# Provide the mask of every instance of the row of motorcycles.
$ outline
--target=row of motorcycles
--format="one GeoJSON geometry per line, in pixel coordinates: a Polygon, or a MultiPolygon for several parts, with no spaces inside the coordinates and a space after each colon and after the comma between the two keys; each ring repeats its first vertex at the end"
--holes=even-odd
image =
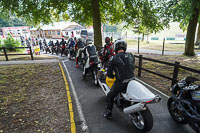
{"type": "MultiPolygon", "coordinates": [[[[44,48],[46,54],[49,53],[54,54],[55,53],[57,55],[61,53],[62,51],[62,47],[60,46],[50,46],[46,45],[44,48]]],[[[69,52],[70,54],[70,59],[75,57],[75,47],[68,49],[66,46],[63,53],[63,54],[67,56],[68,56],[69,52]]]]}
{"type": "MultiPolygon", "coordinates": [[[[117,107],[126,115],[128,116],[133,124],[136,128],[137,129],[143,132],[147,132],[151,130],[153,126],[153,118],[151,112],[148,107],[147,104],[152,104],[161,101],[161,97],[152,93],[151,91],[135,79],[130,79],[126,91],[121,93],[116,97],[115,98],[114,102],[116,106],[117,107]]],[[[110,82],[114,83],[114,79],[109,79],[106,75],[109,62],[109,61],[105,63],[103,69],[102,66],[101,62],[103,61],[103,49],[102,49],[98,52],[97,57],[98,55],[98,60],[91,60],[89,69],[93,79],[95,85],[99,85],[102,89],[105,95],[107,96],[111,89],[110,82]]],[[[83,66],[85,65],[85,61],[84,57],[81,52],[80,56],[81,55],[79,59],[79,65],[83,66]]]]}
{"type": "MultiPolygon", "coordinates": [[[[188,76],[179,81],[175,84],[172,86],[170,90],[172,94],[167,103],[168,110],[170,114],[174,121],[180,124],[189,124],[189,125],[196,133],[200,133],[200,85],[198,84],[200,81],[197,77],[188,76]]],[[[151,113],[147,105],[159,102],[161,99],[161,97],[152,93],[149,89],[136,80],[134,79],[133,79],[129,81],[126,92],[123,92],[118,95],[115,99],[115,101],[116,107],[120,108],[124,114],[128,115],[128,116],[135,127],[139,130],[143,132],[147,132],[151,130],[153,126],[153,118],[151,113]]],[[[98,82],[102,89],[106,96],[110,92],[110,88],[106,79],[106,71],[99,71],[98,74],[97,78],[98,82]]],[[[101,53],[100,51],[99,56],[101,59],[101,53]]]]}
{"type": "MultiPolygon", "coordinates": [[[[122,92],[115,97],[114,103],[124,114],[128,116],[136,129],[143,132],[147,132],[151,130],[153,126],[153,119],[152,114],[147,105],[157,103],[161,101],[161,97],[152,93],[148,88],[139,82],[135,79],[130,79],[127,88],[125,92],[122,92]]],[[[168,110],[170,114],[175,121],[180,124],[189,124],[196,133],[200,133],[200,85],[195,84],[199,79],[189,76],[179,81],[174,85],[171,88],[172,95],[168,100],[167,104],[168,110]]],[[[114,79],[110,79],[106,76],[107,72],[107,68],[109,63],[109,61],[104,64],[104,68],[102,70],[102,65],[101,63],[103,59],[103,48],[97,54],[97,58],[91,59],[89,63],[90,65],[89,70],[94,80],[93,80],[95,85],[99,85],[102,89],[105,95],[107,96],[111,89],[110,82],[114,83],[114,79]]],[[[79,65],[84,66],[86,63],[86,58],[81,50],[79,57],[79,65]]],[[[71,57],[76,56],[76,52],[75,48],[70,50],[69,50],[71,57]]]]}
{"type": "MultiPolygon", "coordinates": [[[[115,104],[124,114],[128,116],[135,127],[139,130],[143,132],[147,132],[151,130],[153,126],[153,118],[150,110],[147,105],[150,104],[157,103],[161,101],[161,97],[152,93],[150,90],[135,79],[131,79],[128,84],[126,91],[119,94],[114,100],[115,104]]],[[[194,84],[196,81],[200,81],[197,78],[189,76],[181,80],[174,85],[173,85],[171,89],[172,95],[168,100],[167,104],[168,110],[170,114],[175,121],[180,124],[189,124],[196,133],[200,133],[200,85],[194,84]]],[[[101,68],[98,61],[91,60],[90,65],[90,70],[92,74],[94,81],[95,85],[100,85],[105,95],[107,95],[111,89],[111,86],[109,86],[109,79],[106,75],[107,67],[109,63],[110,62],[106,62],[104,70],[101,68]]],[[[101,63],[103,59],[102,50],[98,52],[98,57],[101,63]]],[[[79,61],[84,67],[84,59],[80,57],[79,61]]],[[[111,79],[111,82],[114,82],[114,79],[111,79]]]]}

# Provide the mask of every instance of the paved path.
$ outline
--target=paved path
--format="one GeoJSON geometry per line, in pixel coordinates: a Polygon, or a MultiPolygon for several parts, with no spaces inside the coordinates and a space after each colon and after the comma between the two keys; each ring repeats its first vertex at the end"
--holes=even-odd
{"type": "MultiPolygon", "coordinates": [[[[88,76],[87,81],[85,81],[81,80],[82,74],[82,68],[75,68],[75,61],[73,60],[67,60],[64,62],[68,70],[70,75],[79,101],[82,107],[82,111],[84,115],[88,128],[88,132],[91,133],[137,133],[139,132],[135,129],[127,116],[122,113],[118,108],[114,107],[113,112],[113,117],[114,117],[112,121],[110,121],[102,117],[102,113],[105,109],[106,103],[105,96],[103,92],[100,87],[96,87],[92,81],[92,80],[91,76],[88,76]]],[[[167,97],[166,97],[151,89],[150,89],[153,93],[161,95],[162,99],[160,103],[148,105],[152,113],[154,121],[154,125],[152,131],[151,129],[150,133],[193,133],[192,129],[187,125],[180,125],[174,122],[168,112],[167,107],[167,97]]],[[[75,109],[75,120],[77,129],[77,133],[82,133],[85,132],[81,130],[81,126],[83,122],[79,117],[77,109],[75,109]]],[[[72,100],[75,100],[73,96],[72,95],[72,100]]]]}

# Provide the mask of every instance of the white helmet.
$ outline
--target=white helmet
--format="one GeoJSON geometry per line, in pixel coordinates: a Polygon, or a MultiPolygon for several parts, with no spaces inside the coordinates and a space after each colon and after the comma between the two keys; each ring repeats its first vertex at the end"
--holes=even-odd
{"type": "Polygon", "coordinates": [[[92,44],[92,40],[91,39],[87,39],[86,41],[86,45],[88,45],[92,44]]]}

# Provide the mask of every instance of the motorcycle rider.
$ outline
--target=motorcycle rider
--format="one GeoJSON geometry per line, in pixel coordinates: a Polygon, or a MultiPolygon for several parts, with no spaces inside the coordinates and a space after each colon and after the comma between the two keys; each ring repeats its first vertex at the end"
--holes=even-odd
{"type": "Polygon", "coordinates": [[[47,43],[45,39],[44,38],[43,43],[46,47],[47,43]]]}
{"type": "Polygon", "coordinates": [[[57,40],[55,44],[56,48],[56,52],[57,54],[60,48],[60,44],[58,40],[57,40]]]}
{"type": "Polygon", "coordinates": [[[75,42],[71,37],[69,40],[69,44],[68,48],[70,51],[70,60],[74,51],[75,53],[75,49],[73,49],[75,46],[75,42]]]}
{"type": "Polygon", "coordinates": [[[40,49],[41,51],[43,49],[42,45],[42,41],[40,39],[39,43],[40,49]]]}
{"type": "Polygon", "coordinates": [[[65,42],[63,37],[62,40],[60,43],[60,44],[62,48],[61,53],[61,57],[63,55],[66,47],[65,44],[66,46],[66,40],[65,42]]]}
{"type": "Polygon", "coordinates": [[[78,60],[81,55],[81,53],[84,49],[85,45],[84,47],[84,43],[83,43],[81,38],[78,38],[78,42],[76,43],[75,48],[77,49],[76,62],[76,67],[78,67],[78,60]]]}
{"type": "Polygon", "coordinates": [[[127,43],[125,41],[121,40],[117,40],[115,43],[115,49],[116,55],[110,58],[110,63],[108,68],[107,75],[110,78],[114,78],[114,76],[116,77],[116,79],[111,89],[106,98],[107,102],[106,112],[103,112],[103,116],[108,119],[111,119],[112,117],[112,111],[114,98],[118,95],[117,94],[123,91],[126,91],[127,86],[129,81],[134,78],[134,68],[135,60],[134,56],[130,53],[127,53],[126,51],[127,47],[127,43]],[[115,75],[113,73],[114,71],[115,73],[115,75]]]}
{"type": "Polygon", "coordinates": [[[113,46],[109,37],[107,37],[105,38],[105,42],[106,44],[104,46],[103,56],[104,56],[102,63],[103,66],[104,64],[104,63],[108,61],[110,57],[114,55],[114,50],[113,46]]]}
{"type": "Polygon", "coordinates": [[[96,47],[93,45],[92,44],[92,40],[91,39],[87,39],[86,42],[86,47],[84,49],[83,54],[84,52],[85,63],[83,73],[83,79],[85,80],[86,79],[86,75],[88,72],[88,70],[90,66],[90,61],[96,61],[94,60],[98,61],[98,59],[96,51],[96,47]]]}

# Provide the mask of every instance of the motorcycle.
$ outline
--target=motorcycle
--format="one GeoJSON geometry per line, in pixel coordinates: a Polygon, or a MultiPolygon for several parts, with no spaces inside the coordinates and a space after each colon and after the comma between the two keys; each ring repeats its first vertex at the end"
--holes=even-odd
{"type": "MultiPolygon", "coordinates": [[[[99,51],[98,52],[98,56],[101,63],[101,67],[102,66],[105,68],[103,69],[107,69],[109,64],[109,60],[105,62],[104,61],[104,65],[103,62],[104,58],[105,58],[103,54],[104,48],[103,48],[99,51]]],[[[108,59],[109,58],[110,59],[112,55],[109,55],[108,59]]]]}
{"type": "Polygon", "coordinates": [[[76,57],[75,48],[76,47],[72,47],[69,49],[70,55],[69,59],[71,60],[71,59],[76,57]]]}
{"type": "MultiPolygon", "coordinates": [[[[79,63],[83,68],[86,62],[85,61],[83,50],[82,48],[79,53],[78,60],[79,63]]],[[[77,54],[78,54],[78,53],[77,52],[77,54]]]]}
{"type": "Polygon", "coordinates": [[[55,52],[56,54],[56,46],[51,46],[51,48],[52,56],[55,52]]]}
{"type": "Polygon", "coordinates": [[[200,133],[200,89],[200,85],[191,84],[197,81],[199,81],[200,80],[194,77],[186,77],[174,85],[173,85],[171,89],[172,95],[168,100],[167,107],[168,105],[168,110],[173,119],[174,120],[179,123],[182,124],[189,124],[196,133],[200,133]]]}
{"type": "Polygon", "coordinates": [[[45,46],[45,50],[47,55],[47,52],[51,53],[50,47],[49,46],[45,46]]]}
{"type": "MultiPolygon", "coordinates": [[[[153,126],[153,118],[151,113],[147,105],[147,104],[156,103],[160,101],[161,99],[161,97],[157,95],[154,94],[144,86],[133,78],[129,80],[127,80],[128,83],[127,88],[125,92],[122,92],[117,95],[114,100],[115,105],[126,115],[128,116],[136,129],[143,132],[147,132],[151,130],[153,126]]],[[[112,82],[112,84],[114,83],[114,79],[109,79],[111,78],[106,77],[106,72],[104,69],[103,71],[99,71],[98,78],[98,82],[106,96],[110,91],[112,86],[110,83],[112,82]]]]}
{"type": "Polygon", "coordinates": [[[100,68],[99,65],[99,61],[97,57],[97,55],[93,55],[95,56],[91,56],[90,59],[89,66],[90,64],[89,69],[92,74],[92,75],[94,82],[95,85],[98,86],[98,82],[97,75],[100,68]]]}
{"type": "Polygon", "coordinates": [[[61,47],[60,46],[56,46],[55,52],[56,50],[56,54],[57,56],[60,52],[61,54],[61,47]]]}

